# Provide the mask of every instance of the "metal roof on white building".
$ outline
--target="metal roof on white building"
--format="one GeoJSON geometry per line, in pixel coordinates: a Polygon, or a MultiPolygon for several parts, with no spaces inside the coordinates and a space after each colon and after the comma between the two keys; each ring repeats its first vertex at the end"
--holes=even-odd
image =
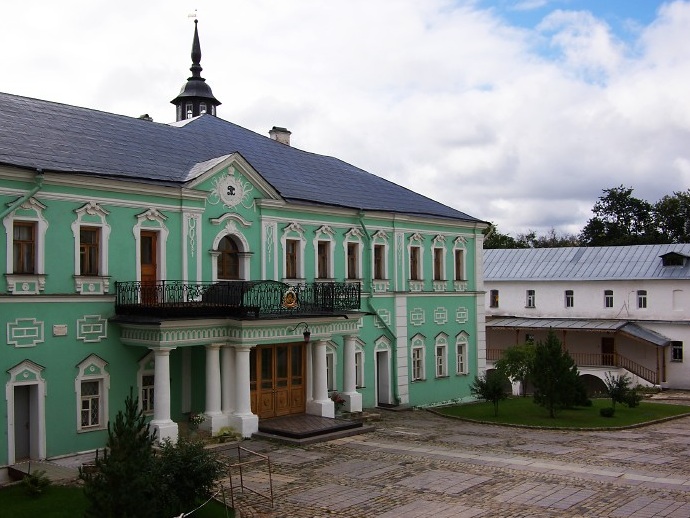
{"type": "Polygon", "coordinates": [[[515,249],[488,249],[484,251],[485,281],[548,280],[614,280],[637,279],[690,279],[690,260],[685,260],[683,265],[673,266],[663,266],[661,256],[671,253],[690,258],[690,244],[666,244],[664,245],[645,245],[598,247],[578,247],[515,249]]]}

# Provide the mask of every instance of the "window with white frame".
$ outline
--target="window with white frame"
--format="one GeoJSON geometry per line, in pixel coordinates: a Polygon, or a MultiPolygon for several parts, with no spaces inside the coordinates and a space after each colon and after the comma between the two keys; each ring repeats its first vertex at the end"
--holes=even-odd
{"type": "Polygon", "coordinates": [[[495,289],[491,289],[493,290],[490,290],[490,297],[489,304],[490,308],[498,308],[499,306],[499,290],[495,289]]]}
{"type": "Polygon", "coordinates": [[[365,386],[364,381],[364,352],[359,346],[355,353],[355,380],[356,388],[361,388],[365,386]]]}
{"type": "Polygon", "coordinates": [[[139,395],[140,393],[139,402],[140,408],[145,415],[152,415],[154,410],[154,396],[155,374],[155,356],[153,352],[149,352],[139,363],[138,377],[139,395]]]}
{"type": "Polygon", "coordinates": [[[347,279],[360,279],[359,268],[359,264],[360,244],[355,242],[347,242],[347,279]]]}
{"type": "Polygon", "coordinates": [[[377,230],[372,237],[372,254],[373,258],[372,271],[373,278],[377,280],[385,280],[388,278],[387,263],[387,247],[388,235],[382,230],[377,230]]]}
{"type": "Polygon", "coordinates": [[[284,228],[282,237],[283,255],[283,278],[293,280],[304,278],[304,234],[304,229],[298,223],[292,223],[284,228]]]}
{"type": "Polygon", "coordinates": [[[416,281],[421,279],[421,247],[417,246],[410,246],[410,280],[416,281]]]}
{"type": "Polygon", "coordinates": [[[326,371],[327,388],[328,392],[336,390],[336,377],[335,373],[336,361],[335,350],[332,346],[328,346],[326,354],[326,365],[327,373],[326,371]]]}
{"type": "Polygon", "coordinates": [[[448,344],[447,335],[441,333],[436,337],[435,344],[435,373],[436,377],[446,377],[448,374],[448,370],[447,366],[448,362],[448,344]]]}
{"type": "Polygon", "coordinates": [[[321,280],[331,280],[334,276],[334,252],[335,240],[334,242],[335,231],[328,225],[323,225],[315,231],[315,236],[313,244],[315,253],[315,278],[321,280]]]}
{"type": "Polygon", "coordinates": [[[94,202],[90,202],[75,210],[77,216],[72,225],[72,229],[75,245],[75,275],[77,279],[76,286],[77,291],[84,293],[90,291],[84,289],[84,280],[78,277],[89,277],[88,281],[91,291],[98,283],[98,293],[106,293],[109,282],[106,278],[108,274],[108,247],[110,227],[105,220],[109,213],[94,202]],[[93,277],[101,277],[100,281],[94,281],[93,277]]]}
{"type": "Polygon", "coordinates": [[[444,273],[445,269],[445,263],[444,259],[445,253],[445,248],[434,247],[433,250],[433,280],[438,281],[443,281],[445,277],[444,273]]]}
{"type": "Polygon", "coordinates": [[[526,302],[525,304],[527,308],[535,308],[536,306],[536,297],[535,290],[526,290],[526,302]]]}
{"type": "Polygon", "coordinates": [[[637,293],[637,308],[640,309],[646,309],[647,307],[647,291],[645,290],[638,290],[637,293]]]}
{"type": "Polygon", "coordinates": [[[565,290],[565,307],[568,308],[573,308],[574,306],[574,291],[572,290],[565,290]]]}
{"type": "Polygon", "coordinates": [[[411,339],[411,357],[412,381],[420,381],[425,379],[425,338],[421,335],[417,335],[411,339]]]}
{"type": "Polygon", "coordinates": [[[454,249],[454,280],[459,281],[466,280],[465,267],[465,249],[454,249]]]}
{"type": "Polygon", "coordinates": [[[345,233],[343,241],[345,261],[345,278],[349,280],[357,280],[362,278],[362,239],[365,235],[358,227],[352,227],[345,233]]]}
{"type": "Polygon", "coordinates": [[[671,341],[671,362],[683,362],[683,341],[671,341]]]}
{"type": "Polygon", "coordinates": [[[463,375],[468,373],[468,335],[462,331],[456,338],[456,374],[463,375]]]}
{"type": "Polygon", "coordinates": [[[110,377],[106,369],[107,363],[96,355],[91,355],[78,365],[78,373],[75,383],[75,390],[77,398],[77,431],[84,432],[94,430],[101,430],[107,428],[108,414],[108,393],[110,381],[110,377]]]}
{"type": "Polygon", "coordinates": [[[9,291],[15,293],[37,293],[44,289],[45,239],[48,223],[42,214],[46,207],[33,198],[29,198],[2,220],[6,231],[6,271],[9,291]]]}
{"type": "Polygon", "coordinates": [[[614,306],[614,297],[613,290],[605,290],[604,295],[604,307],[607,308],[613,308],[614,306]]]}

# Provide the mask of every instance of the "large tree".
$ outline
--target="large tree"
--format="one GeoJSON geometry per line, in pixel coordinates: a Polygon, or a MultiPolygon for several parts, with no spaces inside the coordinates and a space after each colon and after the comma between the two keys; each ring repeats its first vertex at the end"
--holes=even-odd
{"type": "Polygon", "coordinates": [[[586,402],[585,389],[579,376],[579,372],[574,361],[567,351],[563,349],[560,342],[553,331],[549,331],[547,338],[544,342],[536,342],[533,368],[532,372],[534,388],[534,402],[546,408],[551,418],[555,418],[557,410],[583,404],[586,402]]]}
{"type": "Polygon", "coordinates": [[[690,242],[690,189],[684,192],[674,192],[673,195],[667,195],[653,205],[653,218],[655,222],[655,230],[658,237],[657,243],[686,243],[690,242]]]}
{"type": "Polygon", "coordinates": [[[651,203],[633,196],[633,188],[621,186],[603,190],[604,194],[595,203],[592,211],[594,215],[586,224],[580,235],[580,240],[583,245],[590,246],[626,245],[654,243],[658,240],[656,235],[651,203]]]}

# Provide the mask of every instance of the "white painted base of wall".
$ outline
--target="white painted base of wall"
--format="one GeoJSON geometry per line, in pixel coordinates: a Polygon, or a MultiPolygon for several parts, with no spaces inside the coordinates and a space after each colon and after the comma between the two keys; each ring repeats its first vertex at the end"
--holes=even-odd
{"type": "Polygon", "coordinates": [[[258,416],[254,414],[240,415],[235,414],[228,416],[227,426],[231,427],[245,438],[250,438],[254,433],[258,432],[258,416]]]}
{"type": "Polygon", "coordinates": [[[166,439],[169,439],[172,443],[176,443],[178,439],[178,425],[171,420],[161,422],[151,421],[151,426],[156,432],[156,437],[158,442],[162,442],[166,439]]]}
{"type": "Polygon", "coordinates": [[[312,400],[307,402],[306,407],[306,413],[311,415],[315,415],[324,417],[333,418],[335,417],[335,407],[333,401],[329,399],[324,400],[312,400]]]}
{"type": "Polygon", "coordinates": [[[362,395],[356,391],[351,393],[341,393],[342,396],[345,400],[344,409],[349,412],[362,412],[362,395]]]}
{"type": "Polygon", "coordinates": [[[215,435],[219,432],[221,428],[229,426],[229,416],[226,415],[220,412],[216,413],[205,413],[206,419],[200,426],[201,429],[208,431],[211,435],[215,435]]]}

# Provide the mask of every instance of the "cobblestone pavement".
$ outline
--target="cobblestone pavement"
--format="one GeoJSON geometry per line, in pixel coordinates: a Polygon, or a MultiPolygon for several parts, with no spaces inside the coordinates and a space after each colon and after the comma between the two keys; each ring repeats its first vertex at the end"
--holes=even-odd
{"type": "MultiPolygon", "coordinates": [[[[425,411],[383,412],[374,432],[303,447],[294,447],[254,440],[243,442],[243,446],[269,455],[273,473],[274,507],[250,491],[236,498],[235,503],[242,516],[280,518],[336,516],[343,517],[424,518],[469,517],[605,517],[628,518],[667,517],[690,518],[690,417],[629,430],[588,432],[521,429],[474,424],[441,417],[425,411]]],[[[244,471],[245,486],[268,493],[266,464],[256,463],[244,471]]],[[[233,477],[233,484],[239,484],[239,477],[233,477]]]]}

